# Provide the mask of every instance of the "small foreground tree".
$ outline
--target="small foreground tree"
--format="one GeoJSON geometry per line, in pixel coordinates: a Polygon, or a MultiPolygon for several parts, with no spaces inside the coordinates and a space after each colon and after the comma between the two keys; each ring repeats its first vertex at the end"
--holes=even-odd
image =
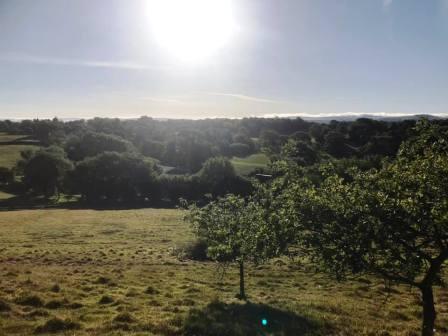
{"type": "Polygon", "coordinates": [[[202,208],[193,205],[188,208],[186,219],[191,222],[197,235],[207,243],[207,255],[212,259],[219,262],[236,262],[239,266],[240,290],[238,297],[241,299],[246,299],[244,276],[244,267],[247,262],[260,263],[270,258],[275,256],[278,249],[272,247],[268,223],[265,219],[263,208],[256,202],[232,195],[228,195],[210,203],[202,208]]]}

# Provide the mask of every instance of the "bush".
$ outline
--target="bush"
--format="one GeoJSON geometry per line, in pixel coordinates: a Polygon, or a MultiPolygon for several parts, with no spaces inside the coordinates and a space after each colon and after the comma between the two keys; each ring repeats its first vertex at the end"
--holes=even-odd
{"type": "Polygon", "coordinates": [[[188,259],[188,260],[203,261],[209,260],[207,255],[207,251],[208,245],[204,240],[198,239],[188,243],[183,246],[177,250],[177,255],[179,259],[183,260],[188,259]]]}

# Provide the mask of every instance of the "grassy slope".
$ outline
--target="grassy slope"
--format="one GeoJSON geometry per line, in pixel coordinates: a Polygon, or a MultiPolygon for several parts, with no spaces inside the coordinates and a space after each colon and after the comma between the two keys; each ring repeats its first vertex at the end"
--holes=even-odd
{"type": "Polygon", "coordinates": [[[11,135],[3,133],[0,133],[0,167],[12,168],[20,158],[20,152],[24,150],[31,149],[36,149],[39,147],[32,145],[1,145],[2,142],[7,142],[16,140],[24,136],[21,135],[11,135]]]}
{"type": "Polygon", "coordinates": [[[10,198],[14,196],[14,195],[11,194],[0,190],[0,200],[5,200],[10,198]]]}
{"type": "Polygon", "coordinates": [[[17,162],[20,158],[20,152],[26,150],[31,149],[35,149],[39,148],[37,146],[29,145],[6,145],[4,146],[0,145],[0,167],[5,167],[10,168],[14,167],[17,162]]]}
{"type": "Polygon", "coordinates": [[[254,154],[247,157],[243,158],[234,157],[231,161],[235,168],[235,169],[239,175],[247,175],[255,169],[258,168],[265,168],[269,162],[269,158],[264,154],[258,153],[260,154],[254,154]]]}
{"type": "MultiPolygon", "coordinates": [[[[311,272],[307,266],[294,264],[286,260],[248,269],[247,290],[253,305],[243,306],[234,299],[238,279],[235,267],[228,268],[222,280],[217,274],[217,267],[212,263],[182,262],[173,257],[171,250],[192,238],[179,210],[145,209],[112,211],[74,210],[33,210],[0,212],[0,299],[10,307],[10,311],[2,311],[0,301],[0,335],[29,334],[54,316],[79,323],[81,328],[75,335],[176,335],[183,320],[193,309],[200,309],[189,318],[190,323],[204,326],[206,319],[218,319],[213,324],[213,328],[244,327],[258,328],[261,317],[269,320],[271,332],[262,334],[278,335],[418,335],[420,309],[418,292],[404,287],[396,288],[388,299],[381,282],[373,279],[354,280],[346,283],[336,283],[325,276],[311,272]],[[39,301],[29,299],[38,294],[47,306],[39,307],[39,301]],[[99,303],[104,296],[111,298],[112,302],[103,304],[99,303]],[[21,297],[29,300],[23,304],[16,304],[21,297]],[[292,329],[281,334],[281,330],[288,326],[292,329]],[[224,303],[209,305],[214,299],[224,303]],[[51,288],[56,284],[60,287],[60,291],[51,288]],[[132,316],[118,315],[129,311],[132,316]],[[121,321],[112,321],[118,316],[121,321]]],[[[438,329],[441,333],[448,332],[448,290],[439,289],[436,294],[438,306],[438,329]]],[[[216,335],[209,326],[207,335],[216,335]]]]}
{"type": "Polygon", "coordinates": [[[17,135],[4,133],[0,132],[0,143],[3,142],[8,142],[20,139],[21,138],[25,136],[21,135],[17,135]]]}

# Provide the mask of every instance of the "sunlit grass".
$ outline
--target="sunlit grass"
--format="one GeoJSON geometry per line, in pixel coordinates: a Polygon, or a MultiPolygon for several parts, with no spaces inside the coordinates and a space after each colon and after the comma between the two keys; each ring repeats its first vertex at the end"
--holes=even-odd
{"type": "Polygon", "coordinates": [[[244,158],[234,157],[231,161],[236,171],[240,175],[248,175],[257,168],[261,169],[266,168],[270,161],[268,157],[264,154],[258,153],[260,154],[254,154],[244,158]]]}
{"type": "Polygon", "coordinates": [[[28,150],[35,150],[39,147],[32,145],[0,145],[0,167],[13,168],[17,162],[20,158],[20,155],[21,151],[28,150]]]}
{"type": "Polygon", "coordinates": [[[21,135],[17,135],[4,133],[0,132],[0,143],[4,142],[8,142],[17,140],[25,136],[21,135]]]}
{"type": "MultiPolygon", "coordinates": [[[[235,295],[238,290],[238,276],[236,267],[227,268],[223,277],[213,262],[178,261],[174,250],[194,238],[183,220],[180,210],[154,209],[108,211],[52,209],[0,212],[0,309],[0,335],[28,334],[53,328],[78,335],[178,335],[186,323],[190,327],[196,323],[204,330],[218,330],[220,321],[230,324],[260,322],[270,314],[284,323],[303,323],[303,335],[418,335],[420,312],[418,291],[399,286],[389,296],[380,280],[368,278],[339,283],[322,274],[315,274],[310,265],[300,265],[286,259],[247,269],[247,291],[253,306],[241,306],[235,295]],[[238,319],[230,317],[237,313],[238,319]]],[[[436,294],[440,335],[448,332],[448,290],[438,289],[436,294]]]]}
{"type": "Polygon", "coordinates": [[[14,197],[14,195],[6,192],[4,192],[0,190],[0,200],[4,200],[8,199],[12,197],[14,197]]]}

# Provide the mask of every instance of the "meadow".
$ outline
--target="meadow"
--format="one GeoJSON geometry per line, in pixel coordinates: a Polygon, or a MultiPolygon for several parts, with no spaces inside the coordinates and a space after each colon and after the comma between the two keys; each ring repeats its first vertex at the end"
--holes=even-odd
{"type": "MultiPolygon", "coordinates": [[[[277,259],[268,264],[249,267],[246,280],[249,304],[235,299],[238,288],[237,267],[230,265],[222,269],[214,263],[183,260],[181,248],[194,239],[189,227],[182,219],[182,211],[174,209],[88,210],[50,209],[45,210],[0,211],[0,335],[19,335],[59,333],[69,335],[367,335],[419,335],[420,321],[420,296],[417,290],[403,286],[386,288],[381,279],[361,277],[340,282],[315,271],[312,265],[288,259],[277,259]],[[267,326],[262,325],[262,319],[267,319],[267,326]]],[[[448,289],[438,288],[436,294],[438,317],[437,335],[448,334],[448,289]]]]}
{"type": "Polygon", "coordinates": [[[257,168],[262,169],[267,167],[270,161],[268,157],[265,154],[260,153],[256,154],[253,154],[249,156],[244,158],[234,157],[231,161],[234,167],[236,172],[240,175],[247,176],[257,168]]]}
{"type": "Polygon", "coordinates": [[[1,133],[0,131],[0,167],[13,168],[17,162],[20,158],[21,151],[29,150],[33,150],[38,148],[37,146],[29,144],[10,144],[9,142],[17,141],[24,136],[20,135],[16,135],[1,133]]]}

